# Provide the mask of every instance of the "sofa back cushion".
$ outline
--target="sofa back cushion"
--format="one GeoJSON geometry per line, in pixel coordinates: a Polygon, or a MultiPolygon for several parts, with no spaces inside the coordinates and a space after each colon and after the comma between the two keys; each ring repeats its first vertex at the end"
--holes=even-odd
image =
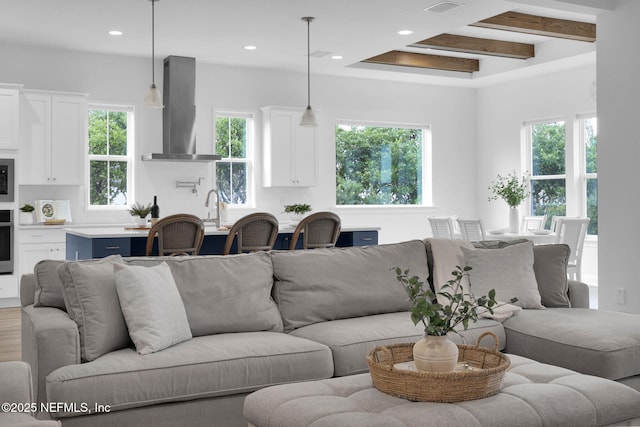
{"type": "Polygon", "coordinates": [[[122,258],[118,255],[100,259],[64,262],[60,264],[57,269],[58,274],[63,284],[65,302],[68,314],[78,325],[81,349],[81,357],[83,361],[91,361],[109,352],[130,346],[131,342],[126,324],[119,303],[113,271],[113,264],[122,262],[122,258]]]}
{"type": "Polygon", "coordinates": [[[409,310],[408,298],[402,286],[397,281],[392,268],[397,266],[404,270],[409,269],[411,273],[426,281],[428,274],[425,246],[420,240],[401,243],[375,246],[271,252],[275,278],[274,296],[283,317],[285,332],[311,324],[325,321],[409,310]]]}
{"type": "Polygon", "coordinates": [[[170,269],[185,307],[188,321],[193,336],[198,336],[222,333],[267,331],[283,331],[282,320],[277,306],[271,297],[273,282],[273,270],[269,254],[264,251],[250,254],[223,256],[142,257],[124,258],[125,263],[132,265],[151,266],[166,262],[170,269]]]}
{"type": "Polygon", "coordinates": [[[34,306],[44,306],[53,307],[66,310],[63,293],[63,285],[57,273],[57,267],[66,261],[58,260],[42,260],[36,264],[34,268],[35,282],[35,287],[34,306]]]}

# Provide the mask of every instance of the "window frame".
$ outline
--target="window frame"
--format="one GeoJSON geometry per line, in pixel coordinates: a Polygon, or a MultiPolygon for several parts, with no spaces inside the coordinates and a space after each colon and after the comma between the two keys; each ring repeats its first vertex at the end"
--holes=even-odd
{"type": "Polygon", "coordinates": [[[222,109],[213,111],[213,153],[217,154],[216,140],[217,136],[217,128],[216,124],[218,118],[242,118],[247,120],[246,127],[245,144],[245,158],[223,157],[215,162],[213,169],[213,176],[212,180],[216,189],[218,188],[217,177],[217,162],[244,163],[246,168],[246,186],[246,200],[245,204],[227,204],[227,208],[251,208],[255,206],[255,179],[254,166],[255,132],[255,114],[251,112],[234,111],[222,109]]]}
{"type": "MultiPolygon", "coordinates": [[[[590,179],[598,179],[598,175],[597,172],[587,172],[587,152],[586,148],[587,138],[585,131],[585,122],[589,119],[596,119],[597,124],[597,113],[593,112],[591,113],[580,114],[576,116],[576,121],[578,128],[577,136],[578,140],[580,164],[578,169],[580,178],[580,204],[580,215],[584,217],[588,217],[588,210],[587,203],[588,199],[587,194],[587,181],[590,179]]],[[[586,234],[590,238],[597,239],[598,234],[586,234]]]]}
{"type": "Polygon", "coordinates": [[[96,110],[123,112],[127,112],[127,155],[95,155],[89,153],[89,139],[88,122],[87,120],[86,149],[85,171],[86,181],[86,208],[90,211],[124,211],[129,209],[130,205],[134,203],[135,199],[135,126],[135,107],[132,105],[93,102],[88,104],[87,111],[96,110]],[[91,204],[91,197],[90,166],[92,160],[105,161],[127,161],[127,204],[121,205],[95,205],[91,204]]]}
{"type": "MultiPolygon", "coordinates": [[[[558,179],[565,179],[565,203],[566,215],[587,217],[587,180],[591,178],[597,179],[597,173],[586,173],[586,137],[584,129],[584,119],[597,118],[597,113],[593,113],[578,114],[570,118],[560,117],[552,117],[544,119],[523,122],[524,140],[526,144],[526,157],[524,161],[524,169],[531,173],[528,179],[530,190],[532,181],[558,179]],[[536,175],[534,180],[532,173],[533,160],[532,133],[531,128],[536,125],[563,122],[565,129],[565,174],[536,175]]],[[[527,213],[532,215],[532,209],[531,196],[529,196],[527,213]]],[[[586,239],[597,240],[597,235],[588,234],[586,239]]]]}
{"type": "Polygon", "coordinates": [[[422,184],[422,204],[346,204],[342,205],[337,203],[337,176],[334,176],[334,203],[336,208],[386,209],[397,208],[408,209],[429,207],[433,206],[432,150],[432,126],[428,124],[409,123],[348,119],[337,119],[333,127],[334,147],[334,174],[335,172],[336,150],[337,141],[335,129],[340,125],[351,126],[379,127],[392,128],[415,129],[421,129],[422,133],[422,151],[421,155],[422,167],[421,186],[422,184]]]}

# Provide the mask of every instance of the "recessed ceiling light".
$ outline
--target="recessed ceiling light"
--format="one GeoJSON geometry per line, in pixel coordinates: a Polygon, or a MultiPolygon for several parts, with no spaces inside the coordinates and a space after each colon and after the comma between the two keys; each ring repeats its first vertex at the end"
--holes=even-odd
{"type": "Polygon", "coordinates": [[[335,60],[339,60],[344,58],[343,57],[342,55],[333,55],[332,54],[331,59],[335,60]]]}
{"type": "Polygon", "coordinates": [[[413,34],[413,31],[409,30],[400,30],[396,33],[404,36],[413,34]]]}
{"type": "Polygon", "coordinates": [[[256,46],[252,45],[248,45],[244,46],[244,49],[247,50],[256,50],[257,48],[256,46]]]}
{"type": "Polygon", "coordinates": [[[122,31],[116,30],[112,30],[108,31],[108,34],[114,36],[119,36],[123,34],[122,31]]]}

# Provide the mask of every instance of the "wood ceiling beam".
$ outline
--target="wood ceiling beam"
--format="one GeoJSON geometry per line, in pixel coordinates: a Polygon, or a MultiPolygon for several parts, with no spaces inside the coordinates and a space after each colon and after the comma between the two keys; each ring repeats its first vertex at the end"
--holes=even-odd
{"type": "Polygon", "coordinates": [[[429,48],[443,50],[504,57],[522,59],[526,59],[534,57],[534,45],[530,44],[513,42],[448,34],[440,34],[440,35],[412,44],[411,47],[429,48]]]}
{"type": "Polygon", "coordinates": [[[591,23],[552,18],[526,14],[511,11],[471,24],[471,26],[517,32],[589,42],[595,42],[596,38],[596,25],[591,23]]]}
{"type": "Polygon", "coordinates": [[[361,62],[373,63],[389,65],[415,67],[420,68],[464,72],[471,73],[475,71],[479,71],[479,61],[475,59],[471,59],[414,53],[393,50],[389,52],[366,59],[361,62]]]}

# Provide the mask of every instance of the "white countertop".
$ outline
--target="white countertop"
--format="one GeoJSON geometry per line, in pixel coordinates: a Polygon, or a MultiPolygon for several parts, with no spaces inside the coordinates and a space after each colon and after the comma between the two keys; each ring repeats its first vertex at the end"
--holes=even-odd
{"type": "MultiPolygon", "coordinates": [[[[134,237],[144,237],[148,235],[148,229],[127,229],[123,226],[115,226],[111,225],[103,227],[76,227],[70,228],[62,226],[67,233],[73,235],[86,238],[111,238],[134,237]]],[[[205,235],[228,235],[229,229],[219,229],[213,225],[205,225],[205,235]]],[[[346,232],[369,231],[379,231],[380,227],[343,227],[341,231],[346,232]]],[[[291,225],[282,224],[279,231],[281,233],[293,233],[295,226],[291,225]]],[[[42,227],[50,228],[55,226],[44,226],[42,227]]]]}

